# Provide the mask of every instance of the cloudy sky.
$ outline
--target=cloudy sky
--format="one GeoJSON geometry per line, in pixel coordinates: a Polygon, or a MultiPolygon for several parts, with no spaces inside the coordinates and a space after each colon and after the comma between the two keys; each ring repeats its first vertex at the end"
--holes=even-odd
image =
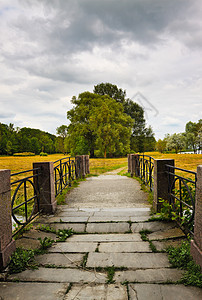
{"type": "Polygon", "coordinates": [[[197,0],[27,0],[0,0],[0,122],[8,124],[13,122],[16,126],[38,128],[55,134],[56,127],[67,123],[66,113],[72,106],[70,102],[71,97],[87,90],[92,92],[94,85],[103,82],[110,82],[125,90],[128,97],[143,105],[147,122],[154,130],[156,138],[163,138],[166,133],[182,132],[187,121],[198,121],[202,115],[202,1],[197,0]]]}

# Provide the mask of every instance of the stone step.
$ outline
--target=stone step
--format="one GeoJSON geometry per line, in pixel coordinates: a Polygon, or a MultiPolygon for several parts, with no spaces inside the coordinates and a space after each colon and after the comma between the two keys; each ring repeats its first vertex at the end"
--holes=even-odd
{"type": "Polygon", "coordinates": [[[91,282],[98,283],[105,283],[107,279],[107,275],[103,273],[99,272],[100,273],[93,271],[95,270],[89,271],[88,271],[80,269],[69,269],[71,268],[64,269],[48,268],[44,268],[40,267],[39,269],[35,270],[26,270],[21,273],[9,276],[9,280],[15,281],[16,280],[28,282],[32,281],[33,282],[48,282],[69,283],[87,283],[91,282]]]}
{"type": "Polygon", "coordinates": [[[90,252],[88,256],[87,262],[86,266],[91,268],[98,267],[107,267],[112,266],[119,267],[134,268],[138,269],[165,268],[170,267],[170,265],[168,261],[167,255],[163,253],[108,253],[90,252]]]}

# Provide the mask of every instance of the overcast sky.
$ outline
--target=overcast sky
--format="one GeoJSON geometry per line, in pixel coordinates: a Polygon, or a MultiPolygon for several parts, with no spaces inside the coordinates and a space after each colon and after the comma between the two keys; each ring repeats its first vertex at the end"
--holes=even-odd
{"type": "Polygon", "coordinates": [[[8,124],[11,122],[20,127],[38,128],[55,134],[57,127],[63,124],[68,124],[66,113],[72,106],[70,102],[71,97],[87,90],[93,92],[94,85],[104,82],[115,84],[127,92],[127,96],[145,107],[147,124],[152,126],[155,133],[156,138],[163,138],[165,133],[183,132],[186,122],[190,121],[197,122],[202,116],[202,0],[0,0],[0,122],[8,124]]]}

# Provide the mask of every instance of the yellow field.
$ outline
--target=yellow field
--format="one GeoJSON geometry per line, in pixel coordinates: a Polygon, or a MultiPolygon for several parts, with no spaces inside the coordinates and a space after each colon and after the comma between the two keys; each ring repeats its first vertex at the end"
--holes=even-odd
{"type": "Polygon", "coordinates": [[[175,159],[175,166],[180,168],[196,172],[197,166],[202,164],[202,154],[164,154],[157,152],[148,152],[144,154],[147,155],[151,156],[155,159],[175,159]]]}
{"type": "Polygon", "coordinates": [[[10,169],[12,174],[13,173],[14,173],[26,170],[31,169],[33,168],[32,164],[34,163],[32,162],[38,162],[53,161],[53,162],[59,159],[61,159],[65,157],[67,157],[62,154],[52,154],[54,155],[42,156],[37,155],[35,156],[20,157],[8,156],[0,157],[0,169],[10,169]]]}
{"type": "MultiPolygon", "coordinates": [[[[12,173],[32,169],[33,162],[54,161],[67,157],[62,154],[54,154],[52,155],[45,156],[43,157],[39,156],[18,157],[8,156],[0,157],[0,169],[10,169],[12,173]]],[[[149,155],[156,159],[175,159],[175,166],[192,171],[196,171],[197,165],[202,164],[202,154],[162,154],[158,152],[149,152],[145,155],[149,155]]],[[[100,158],[98,159],[90,159],[90,171],[94,174],[98,174],[112,170],[123,166],[127,166],[127,158],[120,158],[106,159],[100,158]]]]}

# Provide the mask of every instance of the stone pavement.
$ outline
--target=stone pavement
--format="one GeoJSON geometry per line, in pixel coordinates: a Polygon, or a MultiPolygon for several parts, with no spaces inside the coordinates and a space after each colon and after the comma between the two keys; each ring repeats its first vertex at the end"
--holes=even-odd
{"type": "MultiPolygon", "coordinates": [[[[174,284],[182,277],[182,271],[170,267],[166,253],[162,252],[169,243],[179,244],[184,237],[183,232],[172,223],[156,222],[147,221],[150,217],[150,207],[146,199],[146,195],[140,190],[140,186],[135,180],[125,177],[116,175],[116,171],[111,174],[104,175],[97,177],[92,177],[83,182],[67,196],[68,206],[59,206],[56,216],[40,217],[36,224],[44,224],[56,229],[71,228],[76,232],[64,242],[55,242],[45,255],[35,256],[40,268],[36,270],[26,270],[21,273],[9,275],[5,282],[0,282],[0,299],[9,300],[22,299],[31,300],[35,299],[58,300],[118,300],[173,299],[202,299],[202,293],[200,289],[193,287],[186,287],[180,284],[174,284]],[[148,241],[142,241],[140,233],[141,230],[150,230],[149,239],[155,245],[157,252],[152,252],[148,241]]],[[[17,244],[29,249],[39,247],[38,237],[44,238],[46,236],[56,239],[56,235],[52,233],[42,232],[35,228],[29,232],[25,233],[23,237],[17,241],[17,244]]]]}

